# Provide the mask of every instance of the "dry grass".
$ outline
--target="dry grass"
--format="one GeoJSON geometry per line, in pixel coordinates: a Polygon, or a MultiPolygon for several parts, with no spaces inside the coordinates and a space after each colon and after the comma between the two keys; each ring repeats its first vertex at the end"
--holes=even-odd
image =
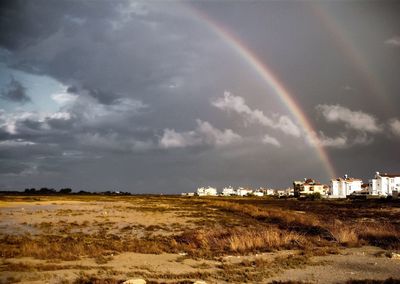
{"type": "Polygon", "coordinates": [[[74,282],[74,284],[118,284],[123,282],[124,281],[120,280],[114,278],[108,277],[105,278],[99,277],[95,275],[91,275],[82,273],[78,277],[74,282]]]}
{"type": "Polygon", "coordinates": [[[287,256],[277,257],[272,261],[260,258],[256,258],[251,260],[245,260],[238,263],[223,263],[219,268],[221,269],[214,277],[219,280],[231,283],[258,283],[263,281],[263,279],[276,275],[284,270],[304,267],[308,265],[316,265],[316,263],[311,262],[308,256],[302,255],[289,255],[287,256]]]}
{"type": "Polygon", "coordinates": [[[219,209],[223,211],[237,213],[248,216],[267,223],[273,223],[280,224],[286,226],[297,226],[295,225],[315,227],[320,225],[320,221],[316,215],[312,214],[303,214],[290,210],[286,210],[283,208],[271,208],[258,206],[254,205],[240,204],[232,202],[220,201],[213,201],[210,205],[219,209]]]}
{"type": "MultiPolygon", "coordinates": [[[[324,210],[320,211],[321,217],[312,212],[299,212],[295,210],[286,208],[279,208],[256,205],[242,204],[229,201],[211,201],[210,205],[223,211],[249,217],[255,219],[261,223],[274,224],[284,231],[296,232],[308,237],[309,242],[306,244],[326,245],[326,242],[320,243],[321,239],[332,242],[332,241],[346,246],[358,246],[367,244],[378,246],[383,248],[400,249],[400,228],[389,222],[372,221],[366,222],[357,218],[346,220],[328,218],[328,219],[323,218],[324,210]]],[[[318,204],[318,206],[321,210],[324,206],[330,211],[328,206],[335,203],[318,204]]],[[[393,216],[393,222],[400,216],[393,216]]],[[[305,205],[301,203],[294,204],[300,206],[305,205]]],[[[367,202],[365,205],[370,206],[367,202]]],[[[350,210],[346,207],[346,211],[350,210]]]]}
{"type": "Polygon", "coordinates": [[[75,265],[70,265],[48,264],[36,264],[25,262],[12,262],[6,261],[2,263],[0,267],[0,271],[26,272],[43,271],[51,271],[69,269],[79,269],[81,270],[86,269],[90,269],[94,268],[89,266],[75,265]]]}
{"type": "Polygon", "coordinates": [[[387,249],[400,249],[400,231],[393,225],[389,223],[385,222],[381,223],[369,222],[362,222],[350,223],[350,224],[336,220],[333,225],[328,226],[329,231],[331,232],[337,242],[344,245],[349,246],[358,246],[366,244],[372,245],[380,247],[387,249]]]}
{"type": "Polygon", "coordinates": [[[329,226],[329,230],[332,235],[337,242],[344,245],[350,246],[354,246],[358,245],[360,240],[355,228],[351,226],[347,225],[346,225],[342,222],[335,220],[333,224],[329,226]]]}
{"type": "Polygon", "coordinates": [[[372,280],[368,279],[362,280],[350,280],[345,283],[348,284],[398,284],[400,283],[400,279],[396,279],[391,278],[384,280],[372,280]]]}
{"type": "Polygon", "coordinates": [[[400,249],[400,231],[393,225],[389,223],[383,222],[385,223],[358,223],[355,228],[361,240],[369,244],[387,249],[400,249]]]}
{"type": "MultiPolygon", "coordinates": [[[[400,249],[400,230],[397,226],[388,222],[363,221],[359,219],[334,219],[325,216],[325,212],[331,213],[332,209],[342,205],[347,213],[350,206],[344,202],[302,202],[262,200],[268,204],[260,203],[259,199],[234,199],[226,200],[217,198],[203,199],[193,199],[170,197],[114,197],[119,201],[124,200],[127,204],[127,208],[133,207],[137,210],[148,210],[153,204],[156,211],[167,211],[179,210],[192,216],[194,226],[182,233],[185,228],[182,224],[173,229],[161,224],[151,224],[143,227],[133,223],[121,228],[118,235],[112,234],[103,229],[99,234],[74,233],[68,229],[73,227],[74,223],[56,223],[44,222],[37,224],[46,234],[35,236],[26,235],[16,236],[3,236],[0,245],[0,253],[2,257],[29,256],[41,259],[52,259],[73,260],[85,256],[93,257],[100,263],[106,262],[109,255],[113,253],[126,252],[152,253],[173,252],[186,252],[192,255],[201,255],[209,257],[226,254],[243,254],[280,249],[314,249],[321,246],[335,246],[339,244],[347,246],[357,246],[367,244],[393,249],[400,249]],[[168,236],[154,236],[149,233],[160,231],[169,232],[168,236]],[[133,229],[142,231],[144,235],[137,237],[131,234],[133,229]],[[315,212],[312,203],[318,208],[320,215],[315,212]],[[56,228],[65,228],[65,231],[56,230],[56,228]],[[46,228],[55,228],[51,232],[46,228]],[[59,234],[65,232],[64,236],[59,234]]],[[[102,228],[103,223],[91,223],[87,222],[77,226],[84,227],[97,225],[102,228]]],[[[94,197],[79,197],[80,200],[93,201],[94,197]]],[[[102,201],[108,201],[109,197],[98,197],[102,201]]],[[[369,210],[374,210],[371,204],[365,203],[369,210]]],[[[385,212],[379,205],[379,212],[385,212]]]]}
{"type": "Polygon", "coordinates": [[[175,237],[175,241],[183,248],[190,253],[194,255],[211,255],[209,254],[218,255],[229,253],[246,253],[264,251],[270,251],[276,249],[280,249],[301,248],[307,244],[306,238],[302,235],[293,232],[283,231],[273,227],[260,227],[253,228],[239,228],[241,227],[228,228],[218,227],[193,231],[188,231],[179,236],[175,237]]]}
{"type": "MultiPolygon", "coordinates": [[[[65,198],[90,202],[110,202],[107,206],[117,206],[111,202],[122,201],[126,203],[127,217],[119,225],[106,221],[75,222],[42,222],[35,225],[39,235],[0,235],[0,256],[4,258],[21,257],[27,256],[51,261],[52,264],[35,265],[23,264],[18,267],[11,263],[4,265],[2,270],[23,271],[47,271],[63,269],[61,265],[54,265],[55,260],[75,260],[85,257],[93,258],[98,265],[104,265],[115,255],[122,252],[153,253],[187,253],[189,257],[221,260],[220,256],[229,255],[245,255],[249,259],[254,258],[251,254],[284,249],[298,249],[303,251],[298,255],[280,258],[270,261],[259,259],[249,260],[234,264],[222,262],[220,266],[209,269],[207,265],[197,267],[198,271],[183,274],[161,273],[154,271],[132,270],[132,276],[147,277],[149,283],[163,282],[188,283],[189,280],[198,279],[220,282],[258,282],[285,269],[302,267],[306,265],[314,265],[308,260],[313,256],[339,253],[341,246],[375,245],[387,249],[400,249],[399,203],[380,203],[373,201],[354,203],[350,201],[306,201],[278,200],[254,198],[191,198],[169,197],[125,197],[79,196],[65,198]],[[130,210],[142,211],[146,214],[166,213],[176,216],[176,223],[138,224],[128,216],[130,210]],[[73,232],[80,228],[92,228],[83,232],[73,232]],[[190,222],[182,223],[180,218],[189,218],[190,222]],[[159,232],[168,234],[161,236],[159,232]]],[[[76,283],[120,283],[122,279],[113,274],[101,275],[89,275],[82,273],[78,278],[76,283]]],[[[74,215],[73,210],[65,209],[65,214],[74,215]]],[[[19,198],[23,201],[37,202],[29,199],[19,198]]],[[[49,196],[40,199],[52,200],[49,196]]]]}
{"type": "MultiPolygon", "coordinates": [[[[232,283],[259,283],[264,279],[275,275],[287,269],[300,268],[310,265],[317,265],[310,261],[309,256],[299,255],[290,255],[283,257],[278,257],[272,260],[267,260],[262,258],[248,259],[237,263],[223,262],[213,271],[203,271],[199,270],[195,272],[182,273],[178,274],[166,272],[164,273],[157,273],[156,271],[146,272],[130,272],[128,276],[131,278],[145,278],[148,283],[192,283],[197,279],[205,280],[206,282],[215,283],[223,282],[232,283]]],[[[121,277],[107,278],[101,278],[96,275],[92,275],[81,273],[75,283],[120,283],[123,281],[121,277]],[[113,282],[101,282],[103,281],[115,281],[113,282]]]]}
{"type": "Polygon", "coordinates": [[[167,248],[162,240],[145,240],[135,238],[123,239],[114,235],[106,235],[102,236],[77,233],[66,236],[48,235],[43,235],[35,237],[27,235],[21,236],[6,236],[0,240],[0,251],[1,257],[8,258],[27,256],[42,259],[78,260],[81,257],[90,257],[98,259],[101,262],[108,258],[110,254],[128,251],[142,253],[153,253],[158,254],[167,250],[167,248]]]}

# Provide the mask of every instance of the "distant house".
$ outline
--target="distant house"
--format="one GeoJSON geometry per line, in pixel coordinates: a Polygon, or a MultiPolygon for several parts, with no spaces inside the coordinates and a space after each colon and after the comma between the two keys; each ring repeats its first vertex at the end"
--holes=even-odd
{"type": "Polygon", "coordinates": [[[304,181],[294,181],[293,184],[294,196],[297,197],[305,196],[311,194],[318,193],[322,195],[323,196],[327,195],[329,188],[325,185],[322,184],[314,179],[308,178],[309,179],[304,179],[304,181]]]}
{"type": "Polygon", "coordinates": [[[239,187],[237,190],[237,195],[241,196],[245,196],[253,194],[253,190],[247,188],[239,187]]]}
{"type": "Polygon", "coordinates": [[[342,177],[336,179],[332,179],[331,182],[330,197],[335,198],[345,198],[349,195],[356,193],[361,193],[362,187],[362,180],[360,179],[355,178],[351,178],[346,175],[342,178],[342,177]]]}
{"type": "Polygon", "coordinates": [[[231,186],[227,187],[224,187],[222,191],[222,195],[224,196],[228,196],[237,195],[237,193],[235,189],[231,186]]]}
{"type": "Polygon", "coordinates": [[[256,196],[260,197],[264,196],[264,192],[262,191],[255,191],[253,192],[254,196],[256,196]]]}
{"type": "Polygon", "coordinates": [[[267,195],[271,196],[276,194],[276,190],[271,188],[267,188],[269,189],[265,189],[264,194],[267,195]]]}
{"type": "Polygon", "coordinates": [[[273,195],[281,197],[285,196],[289,196],[294,195],[294,192],[292,188],[287,188],[285,189],[275,189],[273,195]]]}
{"type": "Polygon", "coordinates": [[[210,187],[202,187],[198,188],[196,193],[197,193],[198,196],[217,196],[217,189],[209,186],[210,187]]]}
{"type": "Polygon", "coordinates": [[[392,196],[393,196],[393,194],[397,195],[400,190],[400,174],[394,174],[382,173],[376,172],[375,177],[369,181],[369,194],[373,195],[392,196]]]}
{"type": "Polygon", "coordinates": [[[286,190],[284,189],[276,189],[274,195],[281,197],[282,196],[286,196],[286,190]]]}
{"type": "Polygon", "coordinates": [[[285,192],[286,190],[286,195],[289,196],[294,196],[294,189],[292,188],[286,188],[285,192]]]}

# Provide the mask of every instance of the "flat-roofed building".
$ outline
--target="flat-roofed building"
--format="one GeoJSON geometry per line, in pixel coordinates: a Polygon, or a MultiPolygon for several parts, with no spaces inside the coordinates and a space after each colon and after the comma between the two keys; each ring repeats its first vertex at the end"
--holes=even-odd
{"type": "Polygon", "coordinates": [[[369,181],[369,194],[373,195],[392,196],[394,192],[397,193],[400,191],[400,174],[386,173],[384,173],[376,172],[375,177],[369,181]]]}
{"type": "Polygon", "coordinates": [[[330,197],[335,198],[345,198],[349,195],[356,193],[361,193],[362,187],[362,180],[357,178],[352,178],[345,175],[343,178],[341,177],[334,179],[331,180],[330,195],[330,197]]]}

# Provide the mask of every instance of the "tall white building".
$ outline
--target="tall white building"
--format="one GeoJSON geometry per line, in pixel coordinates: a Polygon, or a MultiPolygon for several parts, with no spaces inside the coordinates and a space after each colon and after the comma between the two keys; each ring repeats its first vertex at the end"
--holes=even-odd
{"type": "Polygon", "coordinates": [[[362,188],[361,187],[362,183],[362,179],[350,178],[346,175],[342,178],[332,179],[331,184],[330,197],[337,198],[346,198],[346,196],[356,192],[361,192],[362,188]]]}
{"type": "Polygon", "coordinates": [[[201,187],[197,189],[197,195],[200,196],[216,196],[217,194],[217,189],[209,186],[210,187],[204,188],[206,187],[201,187]]]}
{"type": "Polygon", "coordinates": [[[397,195],[400,190],[400,174],[394,174],[382,173],[376,172],[375,177],[369,181],[369,194],[376,195],[388,196],[392,196],[394,191],[397,195]]]}

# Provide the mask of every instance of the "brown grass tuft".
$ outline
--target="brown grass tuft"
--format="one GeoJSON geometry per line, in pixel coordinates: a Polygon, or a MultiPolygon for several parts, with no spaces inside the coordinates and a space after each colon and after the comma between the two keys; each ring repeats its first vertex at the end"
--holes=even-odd
{"type": "Polygon", "coordinates": [[[272,223],[280,224],[286,226],[300,225],[313,227],[320,225],[320,220],[313,214],[304,214],[298,213],[294,211],[278,208],[274,208],[262,207],[253,205],[241,204],[231,202],[223,201],[213,201],[211,205],[218,208],[223,211],[246,215],[261,221],[272,223]]]}
{"type": "Polygon", "coordinates": [[[82,257],[86,256],[104,260],[106,255],[113,253],[123,252],[127,251],[143,253],[153,253],[158,254],[168,250],[168,246],[161,240],[156,239],[152,240],[148,240],[133,238],[123,238],[113,235],[106,235],[102,236],[79,233],[75,233],[67,236],[45,235],[34,237],[28,235],[18,236],[9,235],[0,240],[0,252],[1,256],[6,258],[27,256],[42,259],[76,260],[82,257]]]}
{"type": "Polygon", "coordinates": [[[209,229],[203,229],[196,231],[188,231],[175,238],[175,242],[184,246],[186,250],[194,254],[213,254],[220,255],[226,253],[247,253],[261,251],[270,251],[276,249],[282,249],[299,248],[306,245],[307,241],[304,236],[294,232],[285,231],[272,227],[263,227],[253,228],[239,228],[241,227],[227,228],[217,227],[209,229]]]}

